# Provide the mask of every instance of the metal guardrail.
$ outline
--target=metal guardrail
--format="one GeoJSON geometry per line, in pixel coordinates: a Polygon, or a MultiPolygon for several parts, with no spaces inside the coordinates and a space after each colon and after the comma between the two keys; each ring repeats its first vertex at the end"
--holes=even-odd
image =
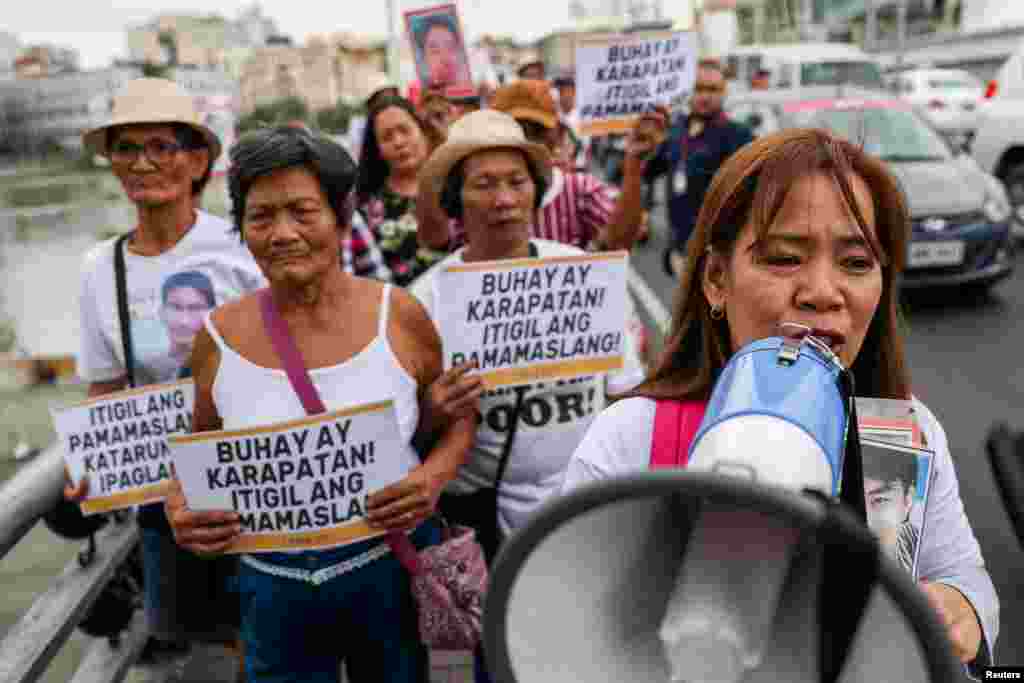
{"type": "Polygon", "coordinates": [[[64,480],[64,468],[63,459],[58,449],[50,448],[22,468],[0,488],[0,499],[4,508],[0,512],[0,560],[4,557],[11,549],[60,498],[64,480]]]}
{"type": "MultiPolygon", "coordinates": [[[[39,679],[137,541],[138,535],[134,521],[116,522],[107,525],[96,534],[96,552],[92,562],[82,567],[77,559],[71,561],[49,588],[38,596],[29,609],[0,642],[0,683],[30,683],[39,679]]],[[[0,559],[6,556],[23,537],[60,498],[64,482],[64,461],[58,447],[51,446],[20,470],[0,488],[0,559]]],[[[72,683],[116,683],[123,680],[146,642],[148,634],[143,614],[137,613],[132,623],[116,645],[106,639],[96,638],[72,678],[72,683]]],[[[627,285],[638,304],[655,324],[657,334],[667,333],[670,317],[668,311],[638,273],[630,267],[627,285]]]]}
{"type": "MultiPolygon", "coordinates": [[[[96,536],[96,551],[91,562],[82,568],[78,559],[72,560],[46,591],[39,594],[29,609],[0,642],[0,683],[28,683],[39,679],[137,541],[137,529],[134,521],[119,523],[115,521],[107,525],[96,536]]],[[[60,498],[64,480],[63,459],[58,447],[50,447],[21,469],[0,488],[0,560],[4,557],[60,498]]],[[[115,683],[122,680],[148,637],[139,614],[132,627],[115,646],[105,639],[96,639],[78,668],[73,680],[77,683],[115,683]]]]}

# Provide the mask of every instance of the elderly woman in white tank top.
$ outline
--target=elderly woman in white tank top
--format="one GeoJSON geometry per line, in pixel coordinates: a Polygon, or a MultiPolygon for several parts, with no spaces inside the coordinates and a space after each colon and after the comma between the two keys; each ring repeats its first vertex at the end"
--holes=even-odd
{"type": "MultiPolygon", "coordinates": [[[[423,307],[402,289],[345,274],[339,263],[339,243],[348,231],[355,166],[345,150],[331,142],[297,129],[284,127],[259,131],[240,140],[232,150],[231,190],[234,221],[270,284],[273,297],[328,411],[384,400],[394,400],[404,448],[388,456],[405,460],[411,472],[405,479],[368,497],[367,521],[383,529],[411,531],[417,548],[439,541],[439,530],[431,518],[440,493],[466,457],[476,427],[473,410],[420,409],[420,402],[442,371],[441,344],[423,307]],[[422,464],[411,444],[416,433],[440,436],[422,464]]],[[[420,641],[408,577],[381,537],[331,550],[243,555],[238,583],[248,681],[337,681],[342,660],[352,681],[426,681],[427,655],[420,641]],[[334,576],[319,585],[303,576],[334,576]]],[[[213,311],[196,341],[192,364],[196,387],[194,431],[243,428],[301,418],[306,414],[262,325],[258,297],[253,294],[213,311]]],[[[199,554],[223,551],[241,530],[236,513],[189,511],[178,488],[167,502],[167,512],[179,544],[199,554]]]]}

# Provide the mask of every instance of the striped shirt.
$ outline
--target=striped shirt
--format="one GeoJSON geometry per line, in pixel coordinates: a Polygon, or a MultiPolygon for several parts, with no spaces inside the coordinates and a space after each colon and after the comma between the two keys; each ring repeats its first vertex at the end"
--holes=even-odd
{"type": "MultiPolygon", "coordinates": [[[[572,245],[585,250],[593,248],[595,241],[605,227],[610,223],[616,200],[616,193],[611,187],[590,174],[573,172],[567,173],[555,167],[553,171],[552,182],[544,197],[535,222],[531,229],[531,237],[572,245]]],[[[453,242],[450,246],[450,250],[460,247],[466,240],[461,222],[453,221],[453,242]]]]}
{"type": "Polygon", "coordinates": [[[344,272],[357,276],[380,280],[386,282],[391,281],[391,274],[371,232],[360,214],[356,211],[353,215],[350,233],[342,242],[341,249],[341,261],[344,272]]]}

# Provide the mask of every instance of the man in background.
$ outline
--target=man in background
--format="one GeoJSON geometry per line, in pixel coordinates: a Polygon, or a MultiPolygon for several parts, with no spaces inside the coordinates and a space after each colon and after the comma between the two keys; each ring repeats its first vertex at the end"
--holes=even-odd
{"type": "Polygon", "coordinates": [[[671,234],[670,243],[665,253],[663,264],[666,271],[671,277],[680,277],[685,267],[686,244],[693,231],[704,197],[716,172],[732,154],[754,138],[747,127],[729,120],[722,108],[726,92],[726,81],[722,65],[717,60],[703,59],[698,63],[696,80],[688,114],[679,118],[671,128],[666,139],[646,166],[644,174],[647,183],[662,175],[666,176],[666,193],[671,234]]]}

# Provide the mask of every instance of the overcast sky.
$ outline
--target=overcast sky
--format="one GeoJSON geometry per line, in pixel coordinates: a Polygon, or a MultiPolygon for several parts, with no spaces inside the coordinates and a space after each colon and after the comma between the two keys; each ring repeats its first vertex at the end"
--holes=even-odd
{"type": "MultiPolygon", "coordinates": [[[[232,19],[249,3],[242,0],[161,0],[151,3],[140,0],[77,0],[3,0],[4,8],[0,14],[0,29],[16,34],[23,44],[50,42],[66,45],[79,50],[82,68],[95,68],[107,65],[114,56],[125,56],[124,26],[128,24],[143,23],[160,12],[217,13],[232,19]]],[[[280,30],[300,43],[308,34],[347,30],[384,37],[387,33],[386,0],[262,0],[263,14],[275,19],[280,30]]],[[[568,0],[457,0],[461,16],[471,37],[485,32],[512,35],[522,39],[535,39],[551,31],[569,25],[568,0]]],[[[396,11],[396,29],[401,29],[400,12],[445,3],[449,0],[394,0],[396,11]]]]}

